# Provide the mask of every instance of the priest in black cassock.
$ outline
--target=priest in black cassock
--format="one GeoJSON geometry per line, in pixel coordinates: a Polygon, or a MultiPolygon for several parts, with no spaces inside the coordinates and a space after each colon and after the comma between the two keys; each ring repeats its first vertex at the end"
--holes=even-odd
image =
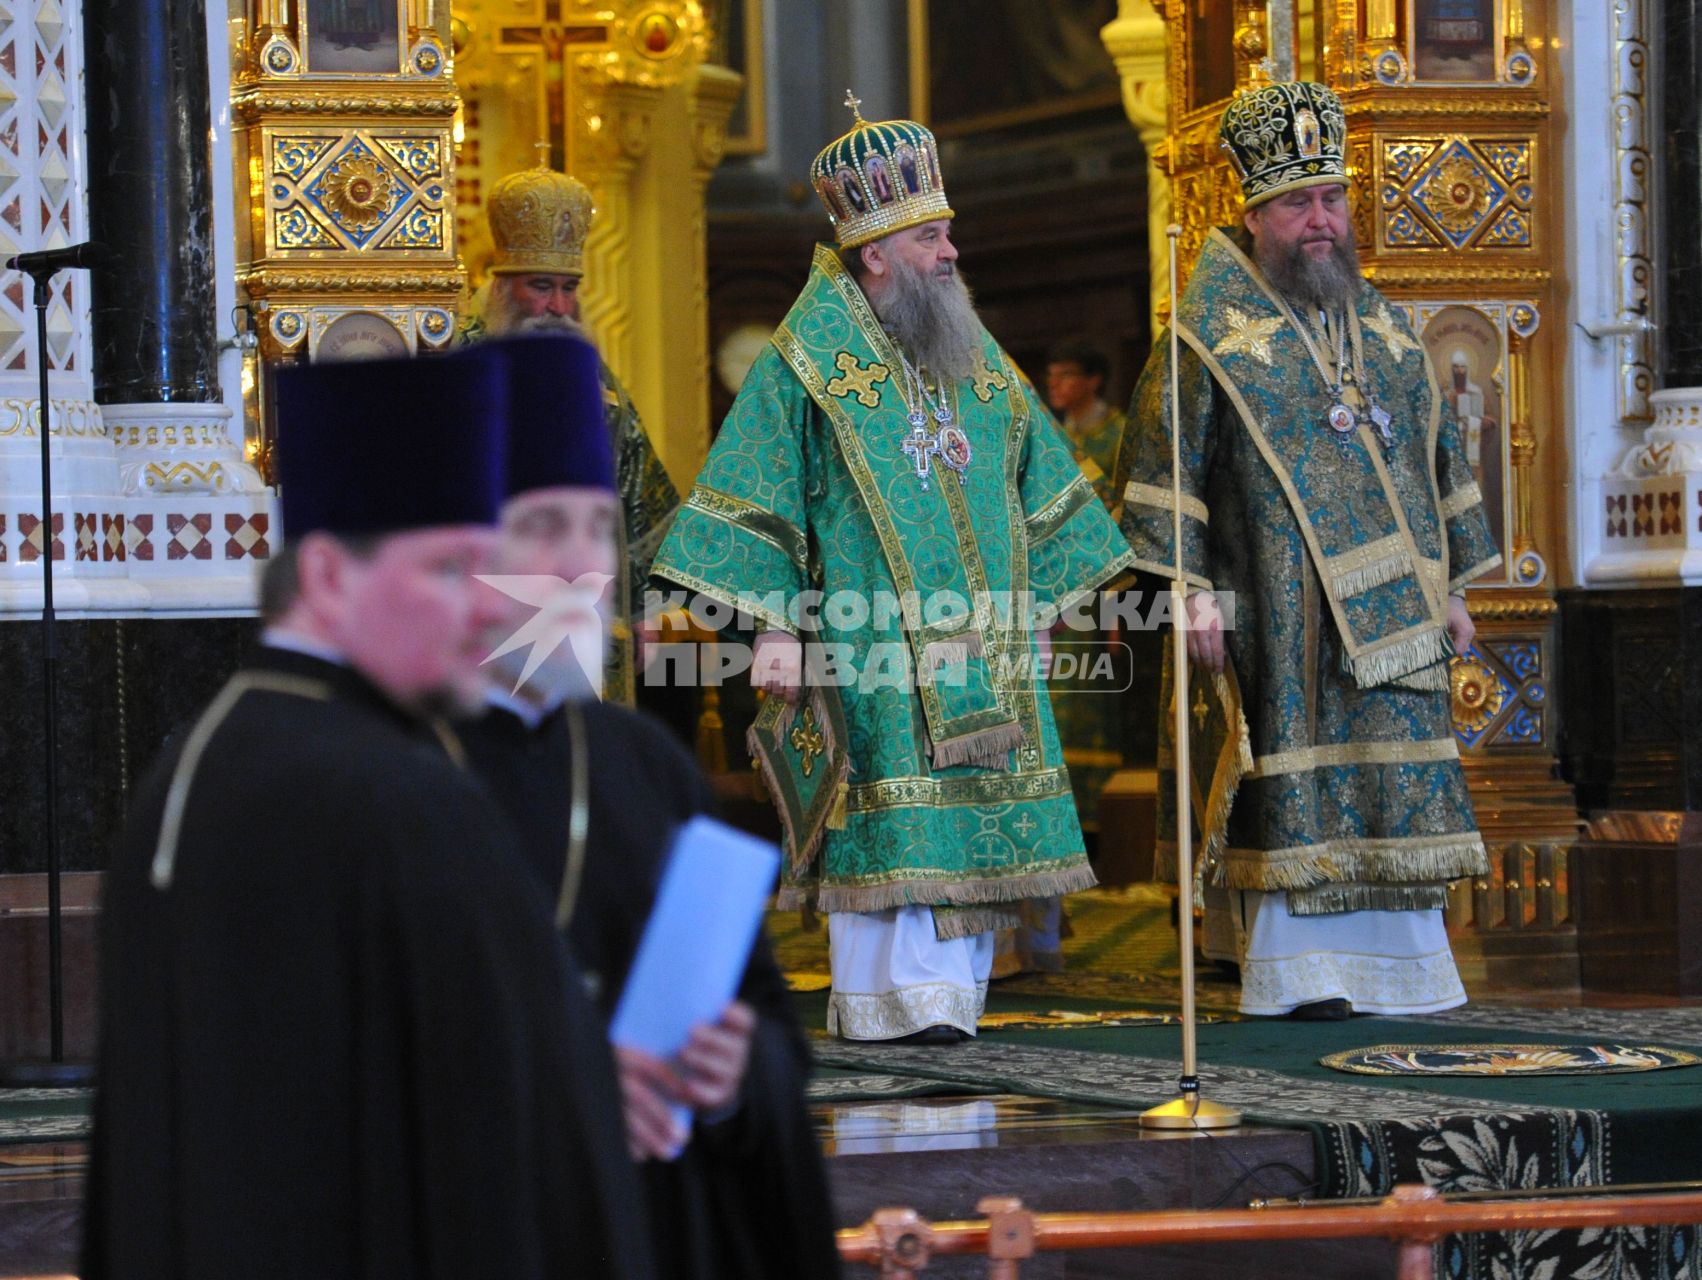
{"type": "MultiPolygon", "coordinates": [[[[593,348],[578,339],[551,335],[509,343],[513,408],[499,585],[532,607],[521,607],[494,667],[488,714],[463,730],[472,764],[516,824],[531,872],[591,982],[605,1017],[613,1014],[652,906],[674,829],[712,804],[703,775],[666,730],[641,713],[597,700],[606,633],[599,612],[617,567],[615,532],[620,513],[593,348]]],[[[663,1063],[631,1049],[616,1049],[632,1154],[640,1159],[660,1275],[695,1280],[808,1280],[839,1275],[824,1170],[803,1100],[810,1063],[784,981],[760,936],[737,998],[717,1024],[699,1027],[675,1062],[663,1063]],[[688,1132],[674,1130],[669,1102],[693,1109],[688,1132]]]]}
{"type": "Polygon", "coordinates": [[[449,359],[318,366],[282,373],[278,389],[283,518],[290,541],[265,578],[262,646],[150,772],[105,884],[102,1035],[83,1272],[87,1280],[282,1278],[650,1277],[653,1273],[602,1023],[521,862],[509,827],[433,717],[480,697],[484,634],[500,599],[474,580],[494,550],[504,451],[506,364],[497,346],[449,359]]]}

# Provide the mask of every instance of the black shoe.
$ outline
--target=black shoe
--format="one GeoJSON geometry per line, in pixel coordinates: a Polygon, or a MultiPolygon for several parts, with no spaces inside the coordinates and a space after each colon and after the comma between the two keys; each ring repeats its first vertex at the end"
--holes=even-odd
{"type": "Polygon", "coordinates": [[[1299,1005],[1285,1016],[1291,1019],[1302,1021],[1345,1021],[1353,1014],[1350,1002],[1344,998],[1332,998],[1299,1005]]]}
{"type": "Polygon", "coordinates": [[[936,1024],[913,1033],[882,1042],[889,1044],[936,1046],[954,1045],[968,1038],[967,1034],[956,1027],[944,1024],[936,1024]]]}

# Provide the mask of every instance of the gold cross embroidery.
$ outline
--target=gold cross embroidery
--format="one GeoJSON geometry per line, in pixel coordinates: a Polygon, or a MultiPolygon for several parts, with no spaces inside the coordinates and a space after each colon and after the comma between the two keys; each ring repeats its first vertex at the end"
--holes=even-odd
{"type": "Polygon", "coordinates": [[[1012,824],[1018,832],[1025,841],[1035,829],[1037,825],[1029,814],[1024,813],[1012,824]]]}
{"type": "Polygon", "coordinates": [[[1362,320],[1363,327],[1381,338],[1395,359],[1400,360],[1408,350],[1419,351],[1419,344],[1399,329],[1386,306],[1381,306],[1375,316],[1368,316],[1362,320]]]}
{"type": "Polygon", "coordinates": [[[1284,320],[1276,316],[1260,318],[1246,313],[1234,307],[1225,307],[1224,312],[1228,331],[1212,350],[1216,356],[1246,354],[1268,365],[1274,364],[1271,339],[1283,328],[1284,320]]]}
{"type": "Polygon", "coordinates": [[[793,728],[789,736],[789,742],[800,753],[802,774],[808,779],[813,773],[815,760],[825,749],[825,740],[817,725],[813,708],[806,706],[799,721],[793,728]]]}
{"type": "Polygon", "coordinates": [[[983,364],[982,370],[976,377],[972,385],[974,393],[983,404],[991,401],[993,390],[1006,391],[1010,383],[1003,374],[983,364]]]}
{"type": "Polygon", "coordinates": [[[1209,713],[1209,707],[1203,695],[1203,688],[1196,683],[1195,689],[1196,699],[1192,708],[1193,714],[1198,730],[1203,732],[1209,713]]]}
{"type": "Polygon", "coordinates": [[[841,399],[854,393],[857,400],[867,408],[877,408],[881,402],[880,393],[874,389],[876,385],[888,381],[891,370],[879,363],[870,363],[866,368],[861,366],[856,356],[849,352],[840,352],[834,364],[842,373],[827,383],[827,392],[841,399]]]}

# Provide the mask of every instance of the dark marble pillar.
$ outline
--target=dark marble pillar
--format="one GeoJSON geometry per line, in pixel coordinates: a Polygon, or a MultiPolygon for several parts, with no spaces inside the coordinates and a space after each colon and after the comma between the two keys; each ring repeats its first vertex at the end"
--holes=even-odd
{"type": "MultiPolygon", "coordinates": [[[[199,619],[73,620],[59,624],[59,833],[63,866],[69,871],[95,871],[106,867],[108,851],[126,816],[131,793],[161,750],[206,704],[242,660],[259,625],[252,618],[199,619]]],[[[39,759],[43,731],[39,679],[41,630],[30,620],[0,621],[0,670],[17,673],[16,699],[7,703],[4,729],[0,731],[0,775],[14,781],[0,798],[0,875],[41,872],[45,864],[41,836],[44,808],[39,759]]]]}
{"type": "Polygon", "coordinates": [[[210,175],[210,119],[205,10],[199,0],[84,0],[90,235],[116,251],[115,259],[92,273],[95,400],[101,404],[208,402],[219,400],[210,175]]]}
{"type": "Polygon", "coordinates": [[[1665,387],[1702,386],[1702,0],[1662,0],[1662,27],[1658,56],[1660,104],[1665,139],[1660,184],[1664,247],[1663,258],[1664,313],[1661,319],[1662,382],[1665,387]]]}

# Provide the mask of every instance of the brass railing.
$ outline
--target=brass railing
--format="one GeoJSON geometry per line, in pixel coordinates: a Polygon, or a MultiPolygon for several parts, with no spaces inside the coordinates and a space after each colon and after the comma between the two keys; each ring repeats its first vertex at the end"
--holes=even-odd
{"type": "Polygon", "coordinates": [[[911,1280],[937,1256],[986,1255],[988,1280],[1018,1280],[1021,1261],[1040,1252],[1221,1242],[1361,1238],[1389,1238],[1397,1244],[1396,1280],[1428,1280],[1433,1274],[1432,1249],[1439,1238],[1460,1233],[1694,1224],[1702,1221],[1702,1193],[1642,1194],[1499,1199],[1451,1199],[1423,1186],[1398,1186],[1381,1202],[1214,1211],[1172,1211],[1129,1213],[1032,1213],[1015,1197],[987,1197],[976,1205],[984,1220],[929,1223],[911,1209],[878,1210],[865,1225],[837,1233],[842,1260],[878,1269],[883,1280],[911,1280]]]}

